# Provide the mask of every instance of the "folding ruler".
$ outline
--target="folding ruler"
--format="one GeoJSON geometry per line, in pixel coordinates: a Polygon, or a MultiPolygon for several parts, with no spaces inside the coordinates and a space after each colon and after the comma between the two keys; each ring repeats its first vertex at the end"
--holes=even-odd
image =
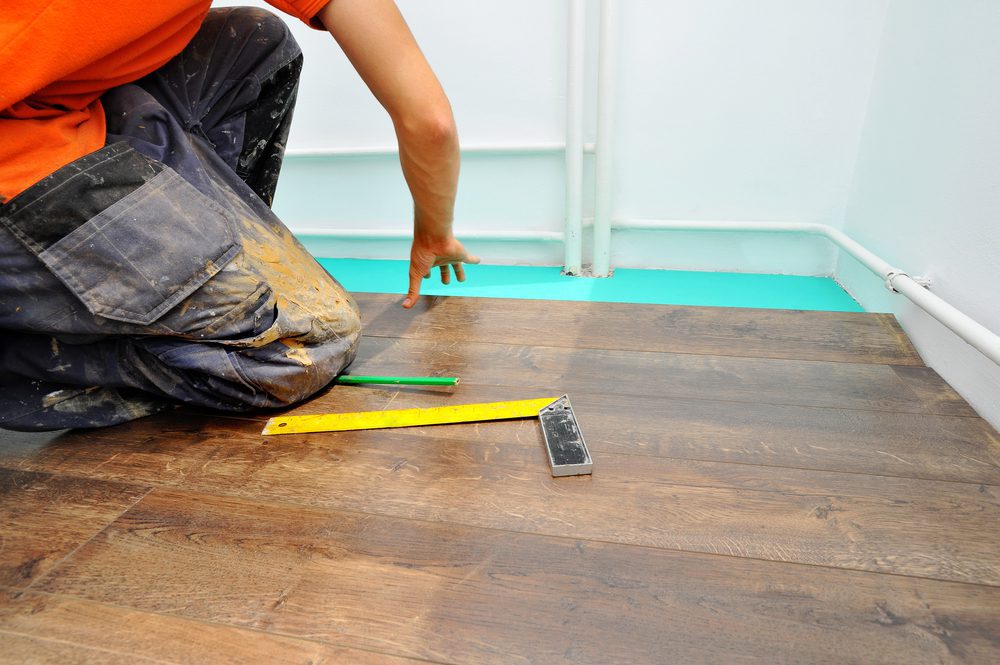
{"type": "Polygon", "coordinates": [[[458,405],[441,407],[319,415],[287,416],[271,418],[266,424],[262,434],[267,435],[343,431],[391,428],[538,417],[545,440],[552,476],[586,475],[592,473],[592,461],[567,394],[557,398],[552,397],[528,400],[458,405]]]}

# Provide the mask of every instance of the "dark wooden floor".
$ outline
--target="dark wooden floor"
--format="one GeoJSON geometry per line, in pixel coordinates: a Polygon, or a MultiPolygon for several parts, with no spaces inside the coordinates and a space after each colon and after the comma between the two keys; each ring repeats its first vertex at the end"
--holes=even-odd
{"type": "Polygon", "coordinates": [[[427,299],[413,313],[400,310],[397,297],[361,294],[367,333],[353,371],[368,374],[460,375],[458,388],[334,388],[292,413],[324,413],[541,397],[568,392],[594,457],[593,477],[550,478],[538,423],[530,420],[366,432],[260,437],[264,415],[243,418],[176,412],[101,431],[40,435],[0,432],[0,662],[164,662],[721,663],[998,663],[1000,655],[1000,437],[933,371],[924,367],[891,316],[878,315],[472,299],[427,299]]]}

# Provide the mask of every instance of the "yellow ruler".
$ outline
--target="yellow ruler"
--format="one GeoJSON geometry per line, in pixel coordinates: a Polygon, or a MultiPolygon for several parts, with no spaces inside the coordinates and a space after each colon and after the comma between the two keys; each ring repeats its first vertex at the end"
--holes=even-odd
{"type": "Polygon", "coordinates": [[[527,400],[459,405],[441,407],[331,414],[275,417],[267,422],[262,434],[267,435],[390,428],[537,417],[540,410],[556,401],[558,396],[527,400]]]}

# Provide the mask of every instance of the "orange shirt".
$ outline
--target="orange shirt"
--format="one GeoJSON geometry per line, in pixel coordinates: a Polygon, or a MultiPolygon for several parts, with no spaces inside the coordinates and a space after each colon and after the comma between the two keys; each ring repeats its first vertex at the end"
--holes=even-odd
{"type": "MultiPolygon", "coordinates": [[[[105,116],[99,97],[110,88],[134,81],[164,65],[185,47],[197,31],[210,6],[212,0],[161,0],[149,1],[97,0],[4,0],[0,16],[0,201],[9,199],[58,168],[105,145],[105,116]]],[[[268,0],[269,4],[308,23],[329,0],[268,0]]]]}

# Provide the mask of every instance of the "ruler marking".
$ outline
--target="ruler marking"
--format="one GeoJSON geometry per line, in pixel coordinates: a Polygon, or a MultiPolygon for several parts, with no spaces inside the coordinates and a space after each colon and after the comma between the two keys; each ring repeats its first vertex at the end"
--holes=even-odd
{"type": "Polygon", "coordinates": [[[541,409],[558,399],[557,396],[537,399],[396,410],[279,417],[270,419],[266,424],[262,434],[267,435],[391,428],[536,417],[541,409]]]}

